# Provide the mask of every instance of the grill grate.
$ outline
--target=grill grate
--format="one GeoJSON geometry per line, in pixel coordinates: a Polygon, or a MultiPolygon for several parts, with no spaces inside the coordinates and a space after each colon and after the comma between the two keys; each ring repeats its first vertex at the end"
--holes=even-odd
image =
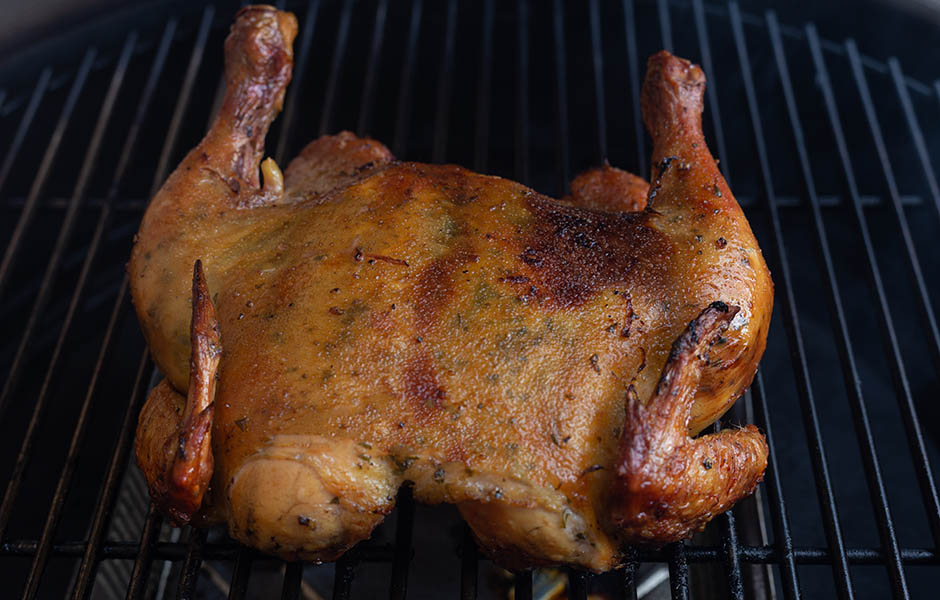
{"type": "MultiPolygon", "coordinates": [[[[311,137],[346,127],[385,140],[401,158],[472,165],[560,196],[572,173],[603,160],[646,174],[648,148],[639,113],[641,58],[662,47],[698,61],[708,73],[706,134],[766,253],[777,285],[777,310],[761,372],[729,421],[753,421],[766,433],[772,452],[760,493],[718,519],[694,542],[631,551],[625,568],[614,574],[567,573],[567,596],[579,600],[600,589],[617,598],[930,597],[940,570],[940,504],[936,484],[940,347],[935,300],[940,292],[940,254],[933,245],[940,228],[940,193],[931,157],[940,152],[939,83],[929,86],[905,76],[897,58],[884,63],[862,56],[853,40],[840,44],[821,39],[812,23],[799,29],[779,23],[773,12],[755,16],[730,5],[639,1],[570,3],[413,2],[312,0],[290,7],[300,18],[294,81],[267,143],[280,164],[311,137]]],[[[253,597],[312,598],[329,591],[336,600],[378,590],[392,597],[492,597],[497,568],[480,557],[467,527],[444,509],[416,508],[409,489],[401,490],[394,518],[332,566],[282,565],[211,531],[171,530],[141,495],[140,479],[129,466],[137,413],[157,377],[132,314],[123,266],[145,204],[180,158],[198,139],[221,100],[221,42],[237,6],[221,4],[135,14],[123,38],[112,33],[61,51],[50,65],[0,76],[0,235],[4,248],[0,268],[0,360],[5,366],[0,408],[0,573],[22,597],[253,597]],[[455,550],[446,567],[427,555],[429,526],[455,550]]],[[[517,599],[544,597],[546,576],[525,572],[509,580],[517,599]]]]}

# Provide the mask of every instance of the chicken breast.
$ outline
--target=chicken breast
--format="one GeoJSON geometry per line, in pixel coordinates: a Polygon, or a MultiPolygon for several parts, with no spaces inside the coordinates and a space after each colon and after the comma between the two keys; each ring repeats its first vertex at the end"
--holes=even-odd
{"type": "Polygon", "coordinates": [[[752,232],[707,149],[700,126],[705,78],[700,68],[663,51],[650,59],[642,96],[644,118],[654,142],[650,188],[642,179],[608,166],[581,175],[564,201],[553,200],[517,183],[451,166],[398,162],[381,143],[345,132],[313,140],[283,172],[263,154],[263,141],[290,78],[296,19],[269,6],[242,8],[226,42],[226,94],[219,116],[202,142],[189,153],[149,204],[129,264],[134,305],[154,358],[166,378],[152,393],[140,417],[136,453],[157,505],[178,524],[226,522],[232,537],[285,559],[332,560],[363,538],[392,510],[398,487],[410,483],[418,501],[456,503],[483,550],[510,568],[566,563],[600,571],[619,565],[623,543],[664,543],[686,537],[754,489],[763,474],[768,448],[754,426],[691,438],[723,413],[749,385],[764,349],[772,303],[772,282],[752,232]]]}

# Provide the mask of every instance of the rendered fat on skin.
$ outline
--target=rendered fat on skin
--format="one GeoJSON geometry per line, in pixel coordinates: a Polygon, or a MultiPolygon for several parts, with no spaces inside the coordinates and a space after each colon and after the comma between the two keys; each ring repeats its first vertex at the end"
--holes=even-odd
{"type": "Polygon", "coordinates": [[[766,465],[767,444],[753,426],[691,439],[726,410],[750,383],[765,346],[773,287],[757,243],[705,144],[700,125],[705,76],[697,66],[662,51],[650,59],[642,96],[644,118],[654,141],[651,184],[608,165],[578,176],[565,200],[553,200],[519,184],[457,167],[398,162],[381,143],[346,133],[314,139],[282,173],[270,159],[262,163],[264,134],[279,110],[290,76],[296,19],[269,6],[242,8],[226,42],[226,96],[217,121],[156,194],[145,214],[129,266],[135,307],[155,360],[167,377],[150,396],[138,424],[137,455],[157,504],[178,523],[226,523],[232,536],[251,546],[290,559],[331,560],[368,535],[392,508],[398,487],[411,481],[418,501],[456,503],[484,551],[509,568],[565,563],[600,571],[619,565],[622,543],[664,543],[686,537],[755,488],[766,465]],[[210,359],[217,330],[222,351],[216,366],[210,359]]]}

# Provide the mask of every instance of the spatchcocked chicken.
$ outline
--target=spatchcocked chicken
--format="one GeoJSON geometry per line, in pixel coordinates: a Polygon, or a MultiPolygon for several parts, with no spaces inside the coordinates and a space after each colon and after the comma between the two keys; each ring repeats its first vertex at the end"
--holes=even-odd
{"type": "Polygon", "coordinates": [[[687,537],[755,488],[766,466],[767,445],[753,425],[692,438],[722,414],[749,385],[765,346],[772,303],[772,282],[752,232],[705,145],[700,123],[705,79],[701,68],[662,51],[650,58],[642,95],[643,118],[654,141],[651,183],[607,165],[575,178],[570,195],[555,201],[517,183],[451,166],[398,162],[381,143],[346,133],[314,139],[282,173],[271,158],[262,162],[265,133],[280,108],[291,73],[295,17],[269,6],[242,8],[226,42],[226,95],[216,122],[155,195],[143,220],[129,267],[135,306],[155,361],[166,377],[152,392],[139,418],[136,451],[156,505],[177,524],[226,523],[232,536],[248,545],[288,559],[332,560],[369,534],[392,509],[399,486],[410,484],[418,501],[455,503],[484,551],[509,568],[566,563],[599,571],[618,566],[625,543],[661,544],[687,537]]]}

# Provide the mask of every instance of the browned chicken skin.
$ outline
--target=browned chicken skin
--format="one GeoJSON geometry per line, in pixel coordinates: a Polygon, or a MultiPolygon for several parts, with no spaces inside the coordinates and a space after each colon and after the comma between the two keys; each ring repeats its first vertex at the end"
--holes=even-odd
{"type": "Polygon", "coordinates": [[[754,427],[691,438],[723,413],[749,385],[764,348],[773,297],[770,277],[747,222],[708,152],[700,128],[704,76],[698,67],[664,52],[651,57],[643,90],[643,115],[654,140],[652,190],[640,178],[608,166],[578,176],[564,201],[550,199],[516,183],[451,166],[397,162],[383,144],[346,133],[316,139],[282,173],[271,160],[261,164],[265,185],[258,185],[264,135],[280,107],[290,75],[296,19],[267,6],[242,9],[226,43],[226,96],[216,124],[169,178],[147,209],[129,267],[135,307],[155,360],[167,377],[152,393],[140,417],[136,452],[156,503],[177,522],[225,522],[234,538],[287,559],[331,560],[368,535],[392,508],[397,488],[409,481],[419,501],[455,503],[485,551],[508,567],[569,563],[599,571],[618,566],[622,543],[662,543],[686,537],[753,489],[762,476],[768,449],[754,427]]]}

